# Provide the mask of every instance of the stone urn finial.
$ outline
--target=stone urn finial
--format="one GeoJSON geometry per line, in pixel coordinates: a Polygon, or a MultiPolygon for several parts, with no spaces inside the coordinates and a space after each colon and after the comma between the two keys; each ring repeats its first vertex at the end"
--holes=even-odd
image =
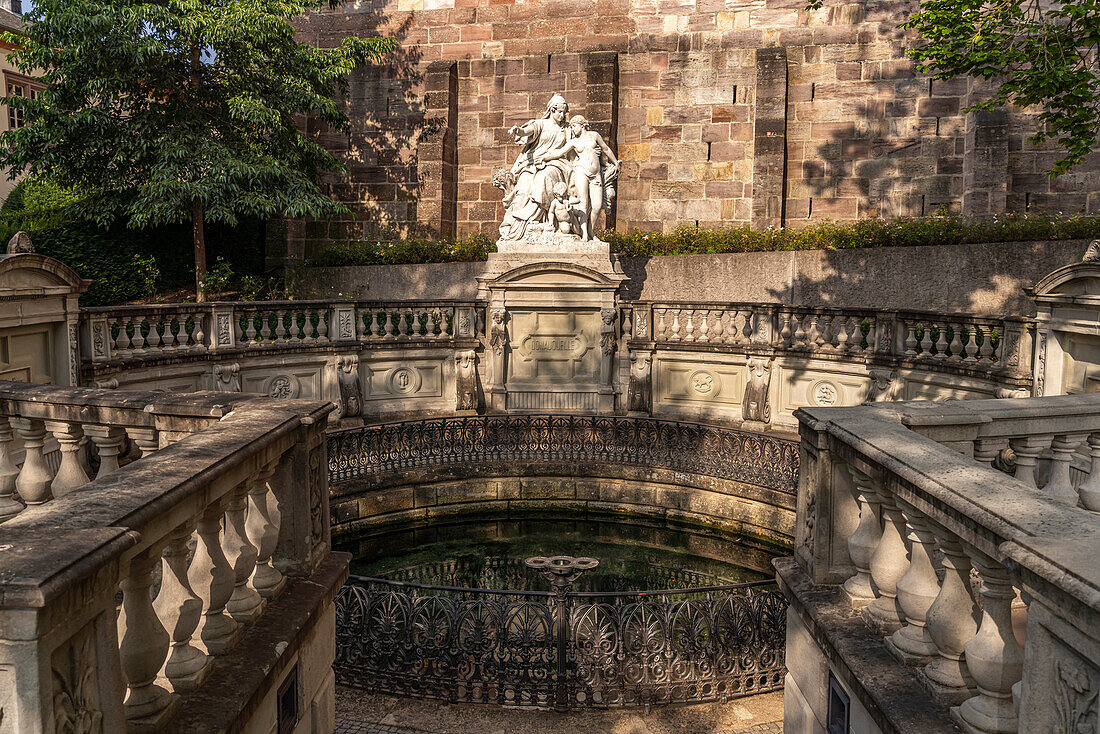
{"type": "Polygon", "coordinates": [[[9,240],[6,251],[8,255],[34,253],[35,251],[29,235],[25,232],[19,231],[9,240]]]}

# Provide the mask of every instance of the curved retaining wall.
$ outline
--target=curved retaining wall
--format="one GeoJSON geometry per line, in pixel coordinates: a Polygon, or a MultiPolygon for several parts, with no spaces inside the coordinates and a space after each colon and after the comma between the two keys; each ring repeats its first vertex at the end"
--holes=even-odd
{"type": "Polygon", "coordinates": [[[721,427],[644,418],[611,418],[564,416],[474,416],[383,424],[329,434],[330,488],[334,538],[353,551],[355,541],[373,542],[372,535],[401,526],[444,523],[462,516],[520,517],[533,512],[554,513],[575,517],[638,516],[653,522],[692,525],[727,539],[741,535],[784,547],[792,544],[798,469],[797,445],[795,441],[721,427]]]}

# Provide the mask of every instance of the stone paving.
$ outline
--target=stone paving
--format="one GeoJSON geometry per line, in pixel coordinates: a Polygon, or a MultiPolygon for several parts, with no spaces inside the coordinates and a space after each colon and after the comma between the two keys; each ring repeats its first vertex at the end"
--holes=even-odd
{"type": "MultiPolygon", "coordinates": [[[[421,730],[409,729],[380,724],[337,718],[336,721],[335,734],[433,734],[421,730]]],[[[729,728],[716,731],[712,734],[782,734],[782,724],[778,722],[756,724],[747,728],[729,728]]]]}

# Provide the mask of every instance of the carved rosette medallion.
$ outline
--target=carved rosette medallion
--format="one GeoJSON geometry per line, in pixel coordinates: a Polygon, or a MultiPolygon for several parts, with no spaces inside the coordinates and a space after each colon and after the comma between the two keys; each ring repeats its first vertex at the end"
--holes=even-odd
{"type": "Polygon", "coordinates": [[[280,374],[273,377],[268,384],[267,393],[271,398],[291,398],[296,397],[298,392],[295,378],[289,375],[284,374],[280,374]]]}
{"type": "Polygon", "coordinates": [[[391,390],[396,393],[405,395],[415,393],[420,389],[422,380],[418,371],[408,367],[398,367],[391,372],[387,381],[391,390]]]}
{"type": "Polygon", "coordinates": [[[716,396],[720,387],[720,383],[714,374],[705,370],[697,370],[691,374],[688,380],[688,384],[691,390],[698,396],[709,398],[716,396]]]}
{"type": "Polygon", "coordinates": [[[823,380],[815,383],[810,390],[810,400],[813,405],[821,407],[830,407],[837,404],[839,397],[839,390],[835,384],[827,380],[823,380]]]}

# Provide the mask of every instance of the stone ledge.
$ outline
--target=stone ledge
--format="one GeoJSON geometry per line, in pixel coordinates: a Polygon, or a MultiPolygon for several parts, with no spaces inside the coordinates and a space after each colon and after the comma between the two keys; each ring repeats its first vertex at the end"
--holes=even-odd
{"type": "Polygon", "coordinates": [[[165,734],[218,734],[229,731],[238,731],[255,711],[266,694],[273,690],[279,678],[293,659],[348,575],[349,554],[332,553],[309,578],[290,579],[281,595],[270,601],[264,614],[255,624],[247,626],[235,647],[226,655],[216,657],[210,675],[198,689],[184,698],[171,722],[162,730],[165,734]]]}
{"type": "Polygon", "coordinates": [[[815,586],[792,557],[773,560],[780,589],[790,602],[788,614],[797,614],[834,670],[867,710],[884,734],[945,734],[958,732],[946,709],[936,706],[920,683],[914,670],[902,666],[888,651],[882,638],[867,627],[856,610],[852,609],[837,586],[815,586]]]}

